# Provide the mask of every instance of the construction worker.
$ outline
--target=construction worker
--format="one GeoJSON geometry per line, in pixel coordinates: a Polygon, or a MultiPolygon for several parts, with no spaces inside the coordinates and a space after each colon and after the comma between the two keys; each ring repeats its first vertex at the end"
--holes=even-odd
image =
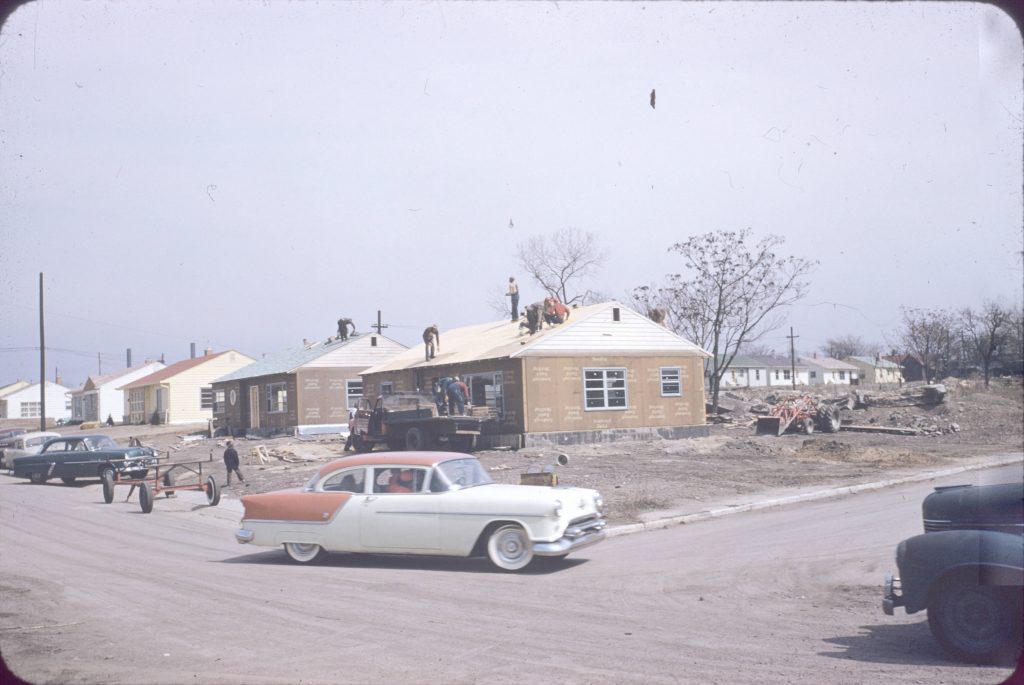
{"type": "Polygon", "coordinates": [[[511,298],[511,321],[516,322],[519,318],[519,312],[518,308],[519,298],[519,289],[514,277],[510,276],[507,294],[505,295],[511,298]]]}
{"type": "Polygon", "coordinates": [[[569,309],[554,296],[551,296],[544,299],[544,321],[550,325],[553,324],[561,324],[569,318],[569,309]]]}
{"type": "Polygon", "coordinates": [[[424,330],[423,334],[423,338],[425,345],[425,349],[426,361],[429,361],[436,356],[436,352],[440,350],[439,330],[436,322],[424,330]]]}
{"type": "Polygon", "coordinates": [[[465,407],[469,393],[468,388],[465,383],[460,380],[459,376],[455,376],[451,383],[448,384],[446,391],[448,399],[449,409],[449,415],[465,415],[465,407]]]}
{"type": "Polygon", "coordinates": [[[542,329],[543,323],[542,319],[543,311],[543,303],[534,303],[526,307],[526,315],[529,334],[532,335],[539,330],[542,329]]]}
{"type": "Polygon", "coordinates": [[[355,327],[353,321],[349,318],[340,318],[338,321],[338,340],[346,341],[350,335],[348,328],[351,325],[351,335],[355,335],[355,327]]]}

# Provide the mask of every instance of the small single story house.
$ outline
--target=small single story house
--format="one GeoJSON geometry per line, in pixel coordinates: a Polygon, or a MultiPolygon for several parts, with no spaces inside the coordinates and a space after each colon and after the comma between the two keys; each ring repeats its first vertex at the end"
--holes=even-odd
{"type": "Polygon", "coordinates": [[[475,414],[484,410],[491,418],[480,441],[481,446],[545,444],[602,441],[652,436],[679,437],[707,434],[703,372],[707,352],[661,325],[619,303],[608,302],[571,309],[566,323],[545,327],[531,336],[516,323],[505,320],[440,331],[440,350],[428,361],[422,343],[362,373],[364,394],[372,398],[385,393],[422,390],[429,393],[436,378],[458,375],[468,385],[475,414]]]}
{"type": "MultiPolygon", "coordinates": [[[[789,358],[767,355],[736,355],[724,373],[721,383],[721,388],[744,387],[793,387],[794,367],[792,362],[789,358]]],[[[804,364],[798,363],[795,367],[796,385],[809,385],[809,370],[804,364]]]]}
{"type": "Polygon", "coordinates": [[[231,435],[249,432],[268,434],[299,426],[348,423],[349,409],[355,409],[363,393],[360,373],[369,367],[385,361],[406,350],[406,346],[380,334],[364,333],[324,344],[316,343],[267,355],[255,362],[217,379],[212,384],[214,395],[214,415],[218,429],[224,428],[231,435]]]}
{"type": "Polygon", "coordinates": [[[858,368],[859,378],[866,383],[888,384],[904,382],[900,365],[876,355],[874,357],[866,356],[854,356],[848,357],[844,360],[858,368]]]}
{"type": "Polygon", "coordinates": [[[203,356],[181,361],[120,386],[119,390],[125,391],[124,415],[128,417],[127,423],[136,424],[152,422],[164,424],[183,424],[207,421],[213,417],[213,391],[211,385],[213,380],[255,361],[250,357],[234,350],[216,353],[208,349],[203,356]]]}
{"type": "Polygon", "coordinates": [[[163,369],[166,365],[160,362],[148,362],[100,376],[90,376],[85,384],[68,392],[72,402],[72,419],[83,421],[105,421],[109,416],[119,423],[128,422],[128,417],[124,414],[125,406],[124,391],[120,388],[128,383],[163,369]]]}
{"type": "MultiPolygon", "coordinates": [[[[0,419],[11,419],[41,418],[41,383],[29,384],[24,385],[0,395],[0,419]]],[[[68,388],[62,385],[45,380],[45,411],[47,419],[60,420],[67,420],[71,418],[71,411],[70,400],[67,396],[68,388]]]]}
{"type": "Polygon", "coordinates": [[[858,380],[858,368],[852,364],[829,357],[820,357],[814,355],[810,357],[802,357],[798,360],[808,367],[809,385],[827,385],[832,384],[849,385],[858,380]]]}

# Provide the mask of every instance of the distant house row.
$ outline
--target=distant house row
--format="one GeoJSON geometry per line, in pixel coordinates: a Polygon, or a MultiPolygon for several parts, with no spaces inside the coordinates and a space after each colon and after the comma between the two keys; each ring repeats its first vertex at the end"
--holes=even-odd
{"type": "Polygon", "coordinates": [[[851,356],[841,361],[830,357],[798,357],[794,363],[789,358],[763,355],[737,355],[727,367],[721,383],[722,387],[757,387],[807,385],[847,385],[863,383],[899,383],[904,381],[900,365],[882,357],[851,356]]]}

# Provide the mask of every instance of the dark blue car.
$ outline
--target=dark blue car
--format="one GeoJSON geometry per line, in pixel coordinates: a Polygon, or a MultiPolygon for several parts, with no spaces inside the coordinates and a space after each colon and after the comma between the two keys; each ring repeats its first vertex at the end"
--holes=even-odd
{"type": "Polygon", "coordinates": [[[157,454],[149,447],[121,447],[110,437],[103,435],[87,435],[82,436],[67,436],[50,439],[38,454],[16,458],[12,465],[12,476],[30,479],[31,483],[41,484],[52,478],[59,478],[65,483],[71,483],[80,478],[97,478],[102,480],[105,472],[109,472],[111,479],[116,471],[130,478],[143,478],[148,471],[148,467],[156,462],[157,454]]]}

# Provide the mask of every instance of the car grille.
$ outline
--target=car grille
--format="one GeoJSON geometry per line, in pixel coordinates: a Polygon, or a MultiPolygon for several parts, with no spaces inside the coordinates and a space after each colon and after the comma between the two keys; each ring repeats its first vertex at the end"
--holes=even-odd
{"type": "Polygon", "coordinates": [[[572,538],[579,537],[594,532],[602,530],[607,524],[606,520],[596,514],[577,518],[572,520],[566,530],[565,536],[572,538]]]}

